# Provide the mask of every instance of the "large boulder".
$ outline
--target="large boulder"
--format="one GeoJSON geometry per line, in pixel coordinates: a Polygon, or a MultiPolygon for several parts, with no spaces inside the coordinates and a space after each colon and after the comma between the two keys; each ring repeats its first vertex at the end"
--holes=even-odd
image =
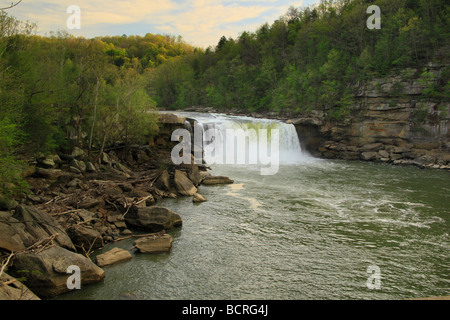
{"type": "Polygon", "coordinates": [[[174,179],[174,184],[176,189],[179,194],[187,196],[192,196],[196,194],[198,190],[197,189],[194,185],[192,181],[181,171],[179,170],[175,170],[174,179]]]}
{"type": "Polygon", "coordinates": [[[126,223],[130,226],[141,229],[147,230],[151,232],[158,232],[164,230],[168,230],[182,225],[182,220],[180,216],[176,213],[171,210],[164,207],[154,206],[150,207],[132,207],[126,215],[125,217],[126,223]]]}
{"type": "Polygon", "coordinates": [[[55,219],[48,214],[34,207],[18,205],[12,217],[24,225],[24,231],[31,235],[36,241],[42,239],[55,235],[55,243],[70,250],[76,250],[70,238],[62,227],[58,223],[55,219]]]}
{"type": "Polygon", "coordinates": [[[71,291],[68,287],[67,282],[68,278],[73,274],[68,271],[69,266],[77,266],[80,270],[80,274],[81,286],[101,281],[105,275],[103,270],[92,262],[91,260],[80,254],[75,253],[60,247],[55,246],[38,253],[20,253],[15,256],[14,263],[11,269],[11,273],[16,276],[25,277],[26,279],[25,284],[37,295],[42,298],[51,298],[64,293],[71,291]]]}
{"type": "Polygon", "coordinates": [[[134,246],[138,249],[140,253],[152,253],[169,252],[171,249],[173,240],[171,236],[167,234],[158,235],[140,238],[134,242],[134,246]]]}
{"type": "Polygon", "coordinates": [[[119,248],[116,247],[102,254],[99,254],[96,258],[96,262],[98,266],[102,267],[114,264],[121,262],[128,261],[132,259],[131,253],[129,251],[119,248]]]}

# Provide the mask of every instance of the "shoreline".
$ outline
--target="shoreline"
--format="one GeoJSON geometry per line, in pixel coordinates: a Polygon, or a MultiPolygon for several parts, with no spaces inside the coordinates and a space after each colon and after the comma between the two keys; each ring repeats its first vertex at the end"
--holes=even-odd
{"type": "Polygon", "coordinates": [[[212,177],[205,166],[193,164],[176,166],[170,163],[170,152],[163,148],[155,149],[148,146],[135,146],[129,161],[122,160],[117,156],[118,150],[102,154],[98,163],[94,164],[83,150],[76,147],[70,155],[50,155],[36,160],[34,170],[27,175],[26,179],[30,185],[31,193],[2,204],[0,211],[0,255],[2,259],[0,281],[0,300],[33,299],[49,299],[70,291],[66,282],[70,274],[66,272],[71,265],[80,265],[82,286],[98,282],[105,277],[102,267],[129,259],[123,252],[114,252],[105,265],[89,258],[91,252],[112,243],[133,237],[144,241],[136,242],[136,248],[144,253],[171,251],[171,238],[165,231],[182,227],[182,216],[158,204],[162,198],[191,197],[196,204],[208,200],[197,192],[197,187],[211,177],[209,185],[234,183],[226,177],[212,177]]]}

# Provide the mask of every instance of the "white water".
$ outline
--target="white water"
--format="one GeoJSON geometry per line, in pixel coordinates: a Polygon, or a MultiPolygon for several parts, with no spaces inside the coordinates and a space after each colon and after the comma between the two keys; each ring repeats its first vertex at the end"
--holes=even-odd
{"type": "Polygon", "coordinates": [[[296,130],[294,126],[278,120],[266,119],[258,119],[242,116],[231,116],[223,114],[208,114],[185,112],[173,112],[176,114],[195,121],[194,127],[199,128],[202,133],[203,150],[208,154],[215,154],[218,150],[220,158],[223,154],[224,163],[231,164],[254,164],[250,159],[255,156],[257,164],[264,163],[261,157],[261,145],[265,142],[260,138],[267,130],[267,155],[271,157],[277,157],[278,163],[283,165],[290,164],[297,164],[314,159],[306,152],[302,150],[300,144],[296,130]],[[238,140],[245,135],[246,139],[245,146],[245,162],[243,163],[236,161],[239,155],[239,151],[238,147],[240,140],[238,140]],[[235,142],[226,138],[228,132],[234,132],[238,137],[235,142]],[[232,163],[227,161],[230,152],[235,156],[232,163]],[[277,141],[279,145],[271,145],[277,141]],[[275,135],[275,130],[279,135],[275,135]]]}

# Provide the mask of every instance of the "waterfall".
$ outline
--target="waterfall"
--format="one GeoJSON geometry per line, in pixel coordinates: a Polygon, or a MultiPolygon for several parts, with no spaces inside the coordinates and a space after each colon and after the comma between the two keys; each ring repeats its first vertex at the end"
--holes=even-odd
{"type": "Polygon", "coordinates": [[[215,160],[217,164],[218,157],[224,161],[218,163],[250,164],[260,164],[265,162],[261,157],[261,153],[271,157],[275,156],[274,151],[277,151],[277,160],[279,164],[298,164],[305,160],[308,156],[306,153],[302,152],[299,139],[294,125],[277,120],[253,118],[244,116],[231,116],[222,114],[185,112],[173,112],[190,120],[187,127],[193,134],[196,130],[201,132],[202,136],[202,147],[205,154],[211,154],[216,156],[215,160]],[[267,147],[261,150],[261,143],[264,142],[264,135],[266,135],[267,147]],[[239,143],[245,142],[246,147],[239,149],[239,143]],[[231,134],[233,133],[237,134],[233,137],[231,134]]]}

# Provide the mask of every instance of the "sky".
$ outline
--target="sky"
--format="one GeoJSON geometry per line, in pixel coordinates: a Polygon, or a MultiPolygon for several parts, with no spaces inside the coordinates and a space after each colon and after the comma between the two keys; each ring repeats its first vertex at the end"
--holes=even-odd
{"type": "MultiPolygon", "coordinates": [[[[197,47],[215,46],[222,36],[236,38],[242,31],[253,31],[266,22],[271,23],[287,12],[290,5],[297,8],[306,7],[319,1],[317,0],[109,0],[105,1],[85,0],[23,0],[20,4],[6,11],[19,20],[32,22],[37,24],[37,34],[48,35],[53,31],[66,31],[75,36],[82,36],[88,38],[110,35],[144,35],[148,33],[158,34],[181,35],[186,42],[197,47]],[[69,29],[67,22],[76,22],[73,15],[74,11],[67,12],[70,6],[77,6],[80,10],[80,29],[69,29]]],[[[5,7],[19,0],[0,0],[0,7],[5,7]]]]}

